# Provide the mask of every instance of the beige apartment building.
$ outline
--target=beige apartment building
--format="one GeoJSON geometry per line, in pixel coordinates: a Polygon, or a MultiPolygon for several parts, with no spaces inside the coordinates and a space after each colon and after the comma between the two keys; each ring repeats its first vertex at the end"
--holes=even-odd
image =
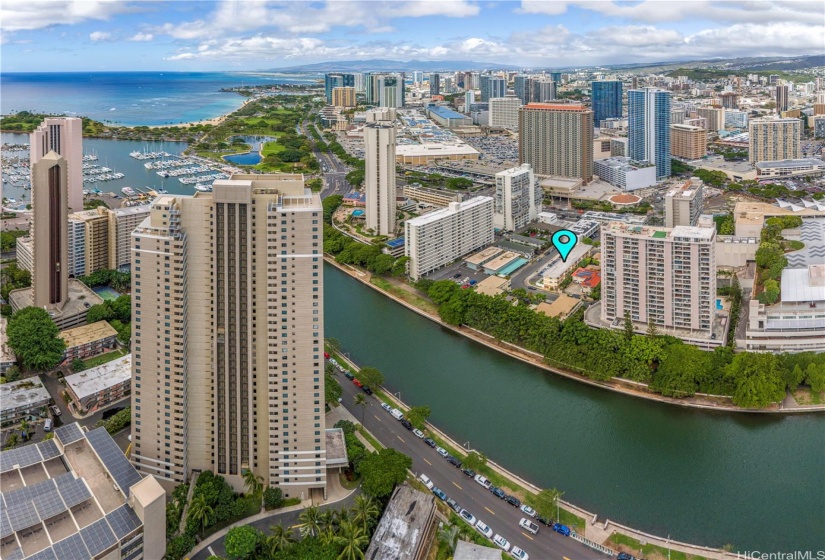
{"type": "Polygon", "coordinates": [[[552,176],[579,179],[586,184],[593,179],[593,112],[580,104],[546,103],[531,103],[519,109],[519,164],[530,163],[536,175],[552,176]]]}
{"type": "Polygon", "coordinates": [[[679,226],[672,228],[641,226],[613,222],[602,226],[601,237],[602,259],[602,291],[601,320],[605,322],[622,323],[626,311],[635,323],[645,324],[651,322],[660,327],[710,333],[713,326],[716,272],[715,257],[715,229],[711,227],[679,226]]]}
{"type": "Polygon", "coordinates": [[[697,224],[703,208],[703,196],[704,186],[703,181],[696,177],[692,177],[680,186],[672,189],[665,195],[665,227],[672,228],[678,226],[693,226],[697,224]]]}
{"type": "Polygon", "coordinates": [[[32,276],[32,305],[53,311],[62,310],[69,297],[68,288],[68,226],[66,216],[68,212],[68,167],[65,159],[54,151],[50,151],[32,165],[32,206],[34,218],[32,228],[33,265],[32,276]]]}
{"type": "Polygon", "coordinates": [[[326,459],[324,431],[322,206],[319,195],[306,191],[302,174],[238,175],[214,183],[213,192],[186,196],[164,195],[154,200],[149,216],[132,234],[133,361],[132,426],[132,460],[139,471],[155,475],[168,488],[187,479],[193,470],[209,470],[222,475],[238,490],[243,488],[242,474],[249,469],[289,497],[309,498],[311,491],[326,492],[326,459]]]}
{"type": "Polygon", "coordinates": [[[707,107],[697,108],[697,115],[701,118],[705,118],[705,129],[708,131],[715,132],[725,129],[725,108],[707,107]]]}
{"type": "Polygon", "coordinates": [[[707,155],[707,129],[700,127],[681,124],[672,124],[670,128],[671,132],[671,155],[675,157],[692,160],[701,158],[707,155]]]}
{"type": "Polygon", "coordinates": [[[356,98],[356,92],[354,87],[336,87],[332,89],[332,105],[338,107],[354,107],[357,105],[356,98]]]}
{"type": "Polygon", "coordinates": [[[789,159],[802,159],[801,137],[802,127],[802,121],[796,118],[767,119],[754,119],[749,122],[749,160],[751,164],[763,161],[773,161],[789,159]]]}

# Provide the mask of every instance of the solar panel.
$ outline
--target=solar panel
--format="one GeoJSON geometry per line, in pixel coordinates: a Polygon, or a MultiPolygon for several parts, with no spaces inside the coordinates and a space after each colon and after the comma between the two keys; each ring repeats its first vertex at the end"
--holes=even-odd
{"type": "Polygon", "coordinates": [[[135,469],[105,429],[101,427],[87,433],[86,437],[92,447],[98,455],[125,497],[128,497],[130,488],[142,479],[135,469]]]}
{"type": "Polygon", "coordinates": [[[61,496],[67,507],[70,508],[92,497],[92,495],[85,483],[83,479],[73,479],[63,481],[59,484],[58,489],[61,496]]]}
{"type": "Polygon", "coordinates": [[[117,542],[114,535],[105,518],[102,518],[79,531],[92,557],[102,552],[109,548],[117,542]]]}
{"type": "Polygon", "coordinates": [[[26,560],[60,560],[56,555],[52,548],[47,548],[38,552],[33,555],[27,557],[26,560]]]}
{"type": "Polygon", "coordinates": [[[24,468],[31,465],[41,462],[41,455],[35,446],[26,446],[15,449],[18,452],[16,458],[15,464],[19,465],[20,468],[24,468]]]}
{"type": "Polygon", "coordinates": [[[84,438],[84,434],[81,430],[78,423],[74,422],[60,427],[55,430],[55,436],[62,442],[64,446],[84,438]]]}
{"type": "Polygon", "coordinates": [[[14,532],[11,525],[5,506],[0,513],[0,538],[4,539],[9,536],[14,532]]]}
{"type": "Polygon", "coordinates": [[[41,520],[45,520],[66,511],[67,507],[64,503],[59,493],[56,490],[49,493],[34,497],[33,502],[35,508],[41,520]]]}
{"type": "Polygon", "coordinates": [[[48,460],[52,458],[60,456],[61,454],[54,440],[48,440],[37,445],[44,461],[48,460]]]}
{"type": "Polygon", "coordinates": [[[4,555],[3,560],[22,560],[25,555],[22,548],[16,548],[11,552],[4,555]]]}
{"type": "Polygon", "coordinates": [[[10,520],[12,529],[18,531],[31,527],[39,523],[40,519],[31,501],[15,504],[9,507],[6,510],[10,520]]]}
{"type": "Polygon", "coordinates": [[[68,537],[54,544],[52,547],[58,559],[83,559],[92,557],[84,543],[83,539],[79,533],[74,533],[68,537]]]}
{"type": "Polygon", "coordinates": [[[140,520],[129,505],[125,504],[105,515],[117,539],[121,540],[127,535],[142,525],[140,520]]]}
{"type": "Polygon", "coordinates": [[[50,493],[55,491],[56,484],[54,479],[48,479],[33,485],[24,487],[14,491],[5,493],[4,498],[6,506],[12,506],[21,503],[30,501],[35,497],[50,493]]]}

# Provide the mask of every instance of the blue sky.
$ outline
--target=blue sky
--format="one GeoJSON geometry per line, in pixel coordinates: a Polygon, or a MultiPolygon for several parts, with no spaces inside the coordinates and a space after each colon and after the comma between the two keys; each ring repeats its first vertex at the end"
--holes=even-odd
{"type": "Polygon", "coordinates": [[[654,0],[626,2],[605,0],[484,2],[471,0],[377,1],[328,0],[319,2],[238,0],[165,2],[109,0],[4,0],[0,9],[2,25],[2,71],[209,70],[250,70],[276,68],[323,61],[380,58],[403,60],[467,60],[504,63],[527,67],[552,67],[700,59],[743,56],[820,54],[825,52],[825,3],[820,1],[654,0]]]}

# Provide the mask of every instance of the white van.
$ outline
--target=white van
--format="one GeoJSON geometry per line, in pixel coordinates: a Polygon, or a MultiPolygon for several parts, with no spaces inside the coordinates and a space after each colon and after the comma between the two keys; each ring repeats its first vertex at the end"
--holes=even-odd
{"type": "Polygon", "coordinates": [[[52,420],[50,419],[46,419],[44,423],[44,431],[46,432],[50,432],[52,428],[52,420]]]}
{"type": "Polygon", "coordinates": [[[391,409],[391,415],[399,421],[404,419],[404,416],[402,412],[396,408],[391,409]]]}

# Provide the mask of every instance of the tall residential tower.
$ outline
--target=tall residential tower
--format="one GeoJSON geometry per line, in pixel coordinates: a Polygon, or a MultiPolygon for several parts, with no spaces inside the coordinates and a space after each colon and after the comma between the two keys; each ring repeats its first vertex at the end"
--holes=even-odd
{"type": "Polygon", "coordinates": [[[636,161],[646,161],[655,165],[657,180],[663,180],[671,176],[670,122],[671,116],[671,97],[668,91],[652,87],[646,87],[639,90],[629,90],[628,95],[628,126],[629,156],[636,161]]]}
{"type": "Polygon", "coordinates": [[[530,163],[536,175],[545,175],[580,179],[584,183],[591,182],[593,175],[593,112],[579,104],[560,104],[531,103],[519,110],[519,164],[530,163]]]}
{"type": "Polygon", "coordinates": [[[396,131],[392,121],[369,122],[364,128],[365,158],[366,212],[366,226],[378,235],[394,236],[396,224],[396,172],[395,161],[396,131]]]}
{"type": "Polygon", "coordinates": [[[63,188],[68,189],[68,208],[72,211],[83,211],[82,128],[82,119],[66,117],[47,117],[30,135],[30,165],[33,165],[51,151],[63,157],[66,164],[67,179],[63,188]]]}
{"type": "Polygon", "coordinates": [[[602,120],[610,118],[620,118],[622,115],[622,81],[593,81],[591,85],[592,87],[592,106],[594,114],[594,127],[600,127],[602,120]]]}

